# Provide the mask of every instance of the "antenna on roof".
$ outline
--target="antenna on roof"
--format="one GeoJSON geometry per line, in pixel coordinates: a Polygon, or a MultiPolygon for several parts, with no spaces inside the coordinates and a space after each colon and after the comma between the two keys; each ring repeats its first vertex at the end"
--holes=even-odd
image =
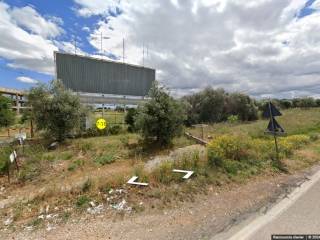
{"type": "Polygon", "coordinates": [[[123,63],[125,63],[125,40],[123,37],[123,63]]]}
{"type": "Polygon", "coordinates": [[[74,37],[74,53],[76,56],[77,44],[77,40],[75,35],[74,37]]]}
{"type": "Polygon", "coordinates": [[[142,53],[142,66],[144,66],[144,42],[142,48],[143,48],[142,53]]]}

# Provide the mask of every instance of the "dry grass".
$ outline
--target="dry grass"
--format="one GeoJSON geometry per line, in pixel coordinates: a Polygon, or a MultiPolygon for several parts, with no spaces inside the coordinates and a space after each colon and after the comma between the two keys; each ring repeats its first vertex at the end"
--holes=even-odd
{"type": "MultiPolygon", "coordinates": [[[[137,203],[143,201],[146,206],[162,208],[169,206],[175,201],[193,201],[194,194],[206,192],[208,184],[222,186],[231,182],[245,182],[254,176],[268,172],[273,171],[270,164],[258,166],[249,162],[244,164],[246,168],[234,174],[232,171],[233,163],[228,165],[230,172],[208,166],[206,157],[201,157],[195,152],[184,155],[175,163],[164,165],[150,173],[144,170],[145,162],[154,156],[166,155],[173,149],[195,144],[184,137],[176,138],[171,149],[154,149],[148,152],[139,142],[139,136],[135,134],[121,134],[116,136],[109,136],[69,140],[55,151],[47,151],[38,145],[26,148],[22,164],[24,173],[20,175],[20,180],[15,182],[10,186],[6,184],[6,177],[0,178],[1,182],[6,185],[6,194],[17,198],[10,207],[1,209],[0,216],[5,216],[10,209],[15,209],[15,221],[23,221],[34,218],[39,212],[39,208],[48,204],[53,207],[58,206],[73,207],[77,205],[77,201],[86,198],[95,200],[99,202],[106,201],[103,197],[110,189],[121,188],[127,189],[130,193],[126,196],[138,212],[142,210],[137,203]],[[139,181],[145,181],[150,183],[150,187],[143,189],[129,186],[124,184],[133,175],[139,176],[139,181]],[[180,175],[171,172],[172,168],[180,168],[193,169],[195,173],[190,181],[183,181],[180,175]],[[103,159],[106,158],[106,165],[96,159],[103,159]]],[[[289,135],[298,133],[314,133],[319,129],[320,109],[302,110],[293,109],[284,112],[284,116],[279,118],[279,123],[287,130],[289,135]]],[[[295,154],[284,160],[290,171],[294,172],[305,168],[319,161],[320,151],[320,141],[318,140],[302,149],[298,150],[295,154]]],[[[224,133],[238,133],[247,134],[256,138],[262,136],[268,121],[258,121],[250,124],[227,124],[223,123],[210,126],[207,134],[214,135],[224,133]]]]}
{"type": "MultiPolygon", "coordinates": [[[[304,109],[300,109],[293,109],[285,110],[281,111],[283,115],[277,118],[278,123],[283,127],[288,135],[299,134],[303,134],[320,131],[320,108],[316,108],[308,110],[304,109]]],[[[217,135],[224,134],[234,133],[235,134],[247,134],[253,137],[265,137],[264,132],[268,124],[268,120],[260,120],[253,122],[232,124],[228,123],[219,123],[210,125],[204,129],[204,134],[206,140],[209,135],[213,137],[217,135]]],[[[192,128],[188,130],[195,135],[201,138],[202,132],[201,128],[192,128]]]]}

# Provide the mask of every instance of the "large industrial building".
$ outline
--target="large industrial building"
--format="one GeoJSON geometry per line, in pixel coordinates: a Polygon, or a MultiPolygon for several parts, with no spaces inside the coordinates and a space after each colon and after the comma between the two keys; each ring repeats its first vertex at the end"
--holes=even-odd
{"type": "Polygon", "coordinates": [[[110,61],[91,57],[76,55],[65,53],[55,52],[54,54],[56,70],[56,79],[61,80],[66,87],[79,94],[82,102],[92,104],[106,104],[110,103],[131,104],[138,104],[147,94],[155,80],[156,70],[147,67],[128,64],[120,62],[110,61]]]}

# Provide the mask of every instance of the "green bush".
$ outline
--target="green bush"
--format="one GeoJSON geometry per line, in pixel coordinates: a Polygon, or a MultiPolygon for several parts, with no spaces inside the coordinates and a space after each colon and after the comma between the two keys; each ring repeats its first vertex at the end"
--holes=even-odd
{"type": "Polygon", "coordinates": [[[9,165],[9,156],[12,152],[14,150],[10,147],[5,146],[1,147],[0,145],[0,174],[5,174],[7,172],[9,165]]]}
{"type": "Polygon", "coordinates": [[[173,175],[172,172],[173,168],[173,164],[170,162],[164,162],[157,168],[153,171],[152,176],[154,177],[155,181],[165,184],[166,184],[170,183],[173,179],[173,175]]]}
{"type": "Polygon", "coordinates": [[[113,125],[109,127],[108,130],[111,135],[117,135],[121,132],[121,128],[122,129],[120,125],[113,125]]]}
{"type": "Polygon", "coordinates": [[[167,93],[163,87],[160,87],[156,84],[154,84],[149,93],[151,99],[143,105],[139,106],[137,114],[135,118],[135,126],[140,132],[146,143],[155,143],[161,146],[166,146],[171,144],[173,138],[181,134],[183,129],[183,124],[186,117],[182,104],[174,99],[167,93]]]}
{"type": "Polygon", "coordinates": [[[8,98],[1,95],[0,96],[0,127],[7,127],[14,123],[15,114],[14,113],[11,108],[11,100],[8,98]]]}
{"type": "Polygon", "coordinates": [[[136,130],[135,127],[135,117],[137,114],[137,110],[134,108],[129,108],[127,112],[125,118],[125,122],[128,126],[128,131],[130,132],[134,132],[136,130]]]}
{"type": "Polygon", "coordinates": [[[187,116],[186,125],[192,125],[192,124],[208,122],[211,123],[224,121],[228,119],[228,117],[233,115],[238,116],[238,119],[242,121],[250,121],[258,119],[258,108],[255,100],[251,98],[247,95],[240,93],[234,93],[230,94],[226,92],[222,89],[214,89],[209,87],[198,93],[191,95],[183,97],[182,100],[185,106],[187,112],[187,116]]]}
{"type": "Polygon", "coordinates": [[[208,155],[213,156],[211,157],[215,158],[212,162],[218,161],[221,161],[217,159],[226,159],[237,160],[246,159],[248,155],[247,151],[247,147],[248,143],[246,138],[242,136],[230,135],[222,135],[216,137],[208,144],[208,148],[209,150],[208,155]]]}
{"type": "Polygon", "coordinates": [[[103,155],[96,158],[95,161],[96,163],[100,165],[104,165],[109,164],[115,162],[115,158],[114,155],[110,154],[106,154],[108,155],[103,155]]]}
{"type": "Polygon", "coordinates": [[[76,206],[79,208],[82,208],[87,206],[90,201],[90,198],[84,195],[83,195],[79,197],[78,198],[76,202],[76,206]]]}
{"type": "Polygon", "coordinates": [[[229,115],[227,119],[228,123],[229,123],[233,124],[238,122],[238,120],[239,120],[237,115],[230,115],[230,117],[229,115]]]}
{"type": "MultiPolygon", "coordinates": [[[[207,147],[208,159],[208,164],[212,166],[224,167],[230,173],[234,174],[233,168],[239,169],[244,164],[260,166],[262,161],[267,160],[275,159],[275,147],[273,138],[259,139],[253,139],[250,137],[245,135],[241,136],[231,135],[222,135],[217,137],[209,143],[207,147]],[[238,163],[232,163],[229,161],[240,162],[240,166],[238,163]]],[[[292,135],[290,136],[278,138],[278,144],[280,155],[280,157],[287,157],[295,150],[300,148],[310,142],[310,137],[306,135],[292,135]]]]}
{"type": "Polygon", "coordinates": [[[44,130],[49,137],[62,141],[67,137],[75,133],[75,131],[80,131],[81,123],[84,113],[84,108],[81,106],[79,97],[75,95],[70,91],[65,89],[61,81],[57,80],[52,82],[49,87],[41,85],[31,89],[28,96],[29,103],[32,107],[31,118],[35,120],[36,125],[39,130],[44,130]]]}

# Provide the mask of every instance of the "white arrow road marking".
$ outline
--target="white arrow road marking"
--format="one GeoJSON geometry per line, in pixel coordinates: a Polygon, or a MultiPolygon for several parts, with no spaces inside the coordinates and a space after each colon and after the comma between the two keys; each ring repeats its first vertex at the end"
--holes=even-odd
{"type": "Polygon", "coordinates": [[[137,181],[138,177],[139,176],[134,176],[126,183],[136,185],[147,186],[148,186],[148,183],[135,182],[136,179],[137,181]]]}
{"type": "Polygon", "coordinates": [[[190,176],[195,172],[191,171],[183,170],[173,169],[173,172],[184,173],[186,174],[183,176],[183,179],[187,179],[191,177],[190,176]]]}

